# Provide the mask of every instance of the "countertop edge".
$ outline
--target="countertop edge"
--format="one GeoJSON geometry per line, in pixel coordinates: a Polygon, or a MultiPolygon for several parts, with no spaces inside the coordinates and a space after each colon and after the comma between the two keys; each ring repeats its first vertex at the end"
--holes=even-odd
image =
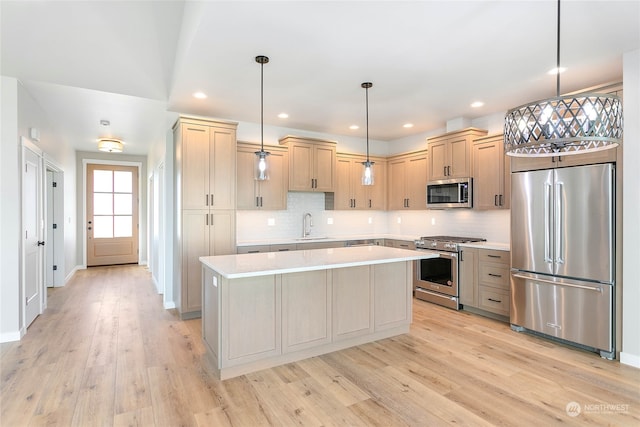
{"type": "Polygon", "coordinates": [[[510,251],[510,244],[505,243],[493,242],[475,242],[471,243],[462,243],[458,245],[461,247],[473,248],[484,249],[496,250],[505,251],[510,251]]]}

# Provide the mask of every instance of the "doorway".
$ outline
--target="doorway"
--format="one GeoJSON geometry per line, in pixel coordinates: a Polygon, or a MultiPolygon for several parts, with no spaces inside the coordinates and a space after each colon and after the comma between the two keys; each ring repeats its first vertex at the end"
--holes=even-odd
{"type": "Polygon", "coordinates": [[[64,174],[62,170],[47,160],[45,160],[45,231],[44,239],[46,243],[45,248],[45,287],[56,287],[63,286],[65,282],[64,235],[64,174]]]}
{"type": "Polygon", "coordinates": [[[139,177],[138,168],[134,166],[99,164],[87,164],[86,183],[86,230],[87,266],[93,266],[138,263],[139,228],[138,199],[139,177]]]}

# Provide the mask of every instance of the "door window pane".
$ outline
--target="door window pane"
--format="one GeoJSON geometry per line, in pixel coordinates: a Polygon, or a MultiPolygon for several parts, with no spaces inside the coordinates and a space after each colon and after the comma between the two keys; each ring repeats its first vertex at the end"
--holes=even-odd
{"type": "Polygon", "coordinates": [[[117,215],[130,215],[133,213],[132,204],[132,194],[114,194],[113,197],[114,202],[113,213],[117,215]]]}
{"type": "Polygon", "coordinates": [[[132,216],[114,216],[114,237],[132,237],[132,216]]]}
{"type": "Polygon", "coordinates": [[[96,192],[113,192],[113,178],[112,171],[106,170],[94,170],[93,176],[94,180],[93,191],[96,192]]]}
{"type": "Polygon", "coordinates": [[[121,193],[132,193],[132,173],[128,171],[114,171],[114,192],[121,193]]]}
{"type": "Polygon", "coordinates": [[[113,216],[94,216],[93,233],[94,238],[113,238],[113,216]]]}
{"type": "Polygon", "coordinates": [[[94,193],[94,205],[93,207],[95,215],[109,215],[113,214],[113,197],[111,193],[94,193]]]}

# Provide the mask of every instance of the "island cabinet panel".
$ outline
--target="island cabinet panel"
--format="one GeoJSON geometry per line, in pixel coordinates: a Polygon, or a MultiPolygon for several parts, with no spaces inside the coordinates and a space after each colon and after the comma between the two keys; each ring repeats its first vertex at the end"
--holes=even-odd
{"type": "Polygon", "coordinates": [[[283,353],[294,351],[329,343],[331,339],[331,304],[331,287],[330,276],[326,269],[304,273],[294,273],[282,275],[282,341],[283,353]]]}
{"type": "Polygon", "coordinates": [[[395,263],[393,264],[384,264],[372,266],[373,271],[372,275],[374,294],[374,307],[375,331],[383,330],[410,323],[411,319],[411,299],[406,297],[411,295],[412,290],[411,281],[407,278],[411,277],[412,270],[410,264],[406,263],[395,263]]]}
{"type": "Polygon", "coordinates": [[[372,291],[369,266],[361,266],[357,267],[343,268],[333,270],[333,336],[334,340],[346,339],[369,334],[373,331],[372,291]]]}
{"type": "Polygon", "coordinates": [[[202,335],[205,343],[209,343],[208,348],[216,364],[220,357],[219,353],[220,343],[220,296],[218,283],[220,279],[212,270],[206,268],[202,268],[203,272],[203,284],[202,288],[203,294],[203,305],[209,309],[206,316],[206,322],[203,316],[202,327],[202,335]]]}
{"type": "Polygon", "coordinates": [[[224,326],[222,339],[223,359],[227,361],[227,366],[230,366],[281,354],[281,316],[280,310],[281,292],[280,277],[276,275],[268,275],[256,277],[236,279],[228,286],[222,288],[223,307],[228,308],[223,313],[223,322],[224,326]]]}

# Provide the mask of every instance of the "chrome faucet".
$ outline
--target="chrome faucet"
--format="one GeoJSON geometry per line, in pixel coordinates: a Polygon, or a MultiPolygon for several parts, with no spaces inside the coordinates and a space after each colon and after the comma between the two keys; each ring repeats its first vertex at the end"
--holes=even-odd
{"type": "Polygon", "coordinates": [[[305,213],[303,217],[303,238],[304,238],[310,235],[311,231],[311,227],[313,226],[313,221],[311,213],[305,213]]]}

